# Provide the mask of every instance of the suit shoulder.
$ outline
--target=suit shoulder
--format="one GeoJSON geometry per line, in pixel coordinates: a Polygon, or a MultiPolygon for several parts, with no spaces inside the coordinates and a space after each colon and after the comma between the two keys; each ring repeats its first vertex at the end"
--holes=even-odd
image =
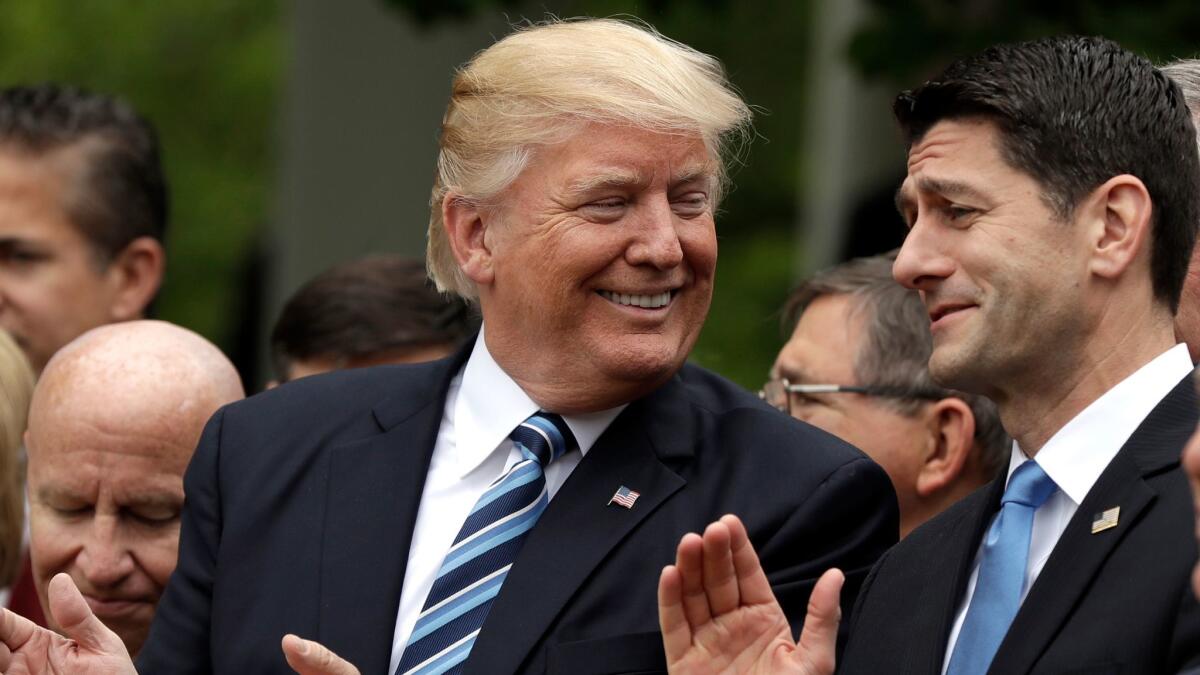
{"type": "Polygon", "coordinates": [[[380,366],[342,370],[302,378],[252,396],[224,407],[225,425],[247,424],[259,429],[283,433],[297,429],[310,429],[319,425],[324,428],[333,427],[362,418],[375,407],[386,402],[399,403],[424,403],[436,398],[436,393],[449,383],[452,365],[447,359],[428,363],[380,366]]]}

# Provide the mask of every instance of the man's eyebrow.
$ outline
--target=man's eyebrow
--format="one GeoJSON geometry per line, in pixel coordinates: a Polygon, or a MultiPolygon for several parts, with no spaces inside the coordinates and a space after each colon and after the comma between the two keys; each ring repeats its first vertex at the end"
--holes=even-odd
{"type": "Polygon", "coordinates": [[[983,200],[984,196],[978,189],[964,182],[950,179],[941,179],[924,177],[917,180],[917,187],[919,191],[935,193],[947,198],[965,198],[977,200],[983,200]]]}
{"type": "Polygon", "coordinates": [[[605,173],[594,174],[581,178],[570,183],[567,188],[570,193],[585,193],[604,188],[623,187],[640,184],[646,182],[646,176],[636,172],[610,171],[605,173]]]}

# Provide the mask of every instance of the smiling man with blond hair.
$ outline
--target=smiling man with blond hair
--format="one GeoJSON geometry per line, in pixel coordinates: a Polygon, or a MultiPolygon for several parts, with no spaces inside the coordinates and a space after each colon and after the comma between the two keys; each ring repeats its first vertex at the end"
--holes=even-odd
{"type": "MultiPolygon", "coordinates": [[[[654,597],[658,569],[673,557],[673,540],[730,510],[742,513],[788,619],[799,630],[816,576],[830,563],[845,569],[847,604],[873,561],[896,539],[896,504],[886,474],[862,454],[823,432],[779,413],[735,385],[686,362],[710,306],[717,251],[715,221],[729,153],[748,129],[750,111],[728,84],[718,61],[641,26],[614,20],[580,20],[523,27],[477,55],[456,74],[445,118],[431,203],[429,267],[439,287],[477,302],[483,318],[481,334],[455,356],[428,364],[367,368],[305,378],[226,408],[211,421],[188,472],[179,564],[139,662],[146,672],[208,673],[346,672],[435,673],[651,672],[665,668],[654,597]],[[327,647],[345,659],[330,668],[327,647]]],[[[62,607],[79,621],[74,651],[5,616],[0,635],[18,659],[54,659],[108,673],[123,664],[63,581],[62,607]]]]}

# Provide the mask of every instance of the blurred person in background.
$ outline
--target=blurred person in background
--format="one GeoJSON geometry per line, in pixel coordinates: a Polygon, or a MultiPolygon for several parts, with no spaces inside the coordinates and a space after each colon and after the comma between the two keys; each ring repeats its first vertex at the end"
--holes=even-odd
{"type": "Polygon", "coordinates": [[[332,370],[395,363],[412,363],[442,358],[452,353],[479,326],[465,301],[439,292],[429,280],[423,262],[392,255],[377,255],[337,265],[304,284],[286,303],[274,327],[270,342],[272,363],[277,380],[270,385],[332,370]]]}
{"type": "Polygon", "coordinates": [[[10,331],[38,373],[58,349],[88,329],[108,323],[143,317],[163,279],[165,259],[163,240],[167,217],[167,193],[155,130],[129,104],[117,98],[64,85],[46,84],[0,89],[0,327],[10,331]]]}
{"type": "Polygon", "coordinates": [[[217,347],[191,331],[160,321],[134,321],[94,328],[60,350],[44,370],[33,395],[26,440],[29,462],[30,542],[35,583],[50,626],[61,629],[47,607],[47,584],[56,573],[67,572],[82,592],[91,610],[122,639],[130,654],[137,654],[145,638],[160,595],[176,563],[181,511],[184,496],[182,477],[205,423],[220,406],[244,397],[237,371],[217,347]]]}
{"type": "MultiPolygon", "coordinates": [[[[1196,247],[1193,252],[1179,308],[1175,320],[1176,333],[1177,339],[1187,344],[1193,363],[1200,362],[1200,247],[1196,247]]],[[[1162,67],[1161,70],[1179,86],[1192,116],[1193,123],[1197,128],[1197,143],[1200,148],[1200,59],[1181,59],[1162,67]]]]}
{"type": "Polygon", "coordinates": [[[7,332],[0,330],[0,605],[29,616],[39,623],[43,621],[32,582],[25,544],[26,516],[25,503],[25,460],[22,442],[30,400],[34,384],[34,376],[26,358],[7,332]]]}
{"type": "Polygon", "coordinates": [[[917,292],[900,285],[892,276],[895,253],[856,259],[817,273],[792,292],[784,308],[784,324],[793,327],[790,339],[779,352],[762,395],[777,408],[840,437],[864,451],[887,471],[897,492],[900,510],[900,537],[997,476],[1007,462],[1011,442],[1002,428],[995,405],[985,398],[941,387],[934,382],[927,368],[932,345],[927,312],[917,292]]]}

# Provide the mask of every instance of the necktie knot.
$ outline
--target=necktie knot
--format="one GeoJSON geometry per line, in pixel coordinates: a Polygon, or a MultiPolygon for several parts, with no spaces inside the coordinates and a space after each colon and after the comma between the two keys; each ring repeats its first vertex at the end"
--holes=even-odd
{"type": "Polygon", "coordinates": [[[543,411],[538,411],[522,422],[510,435],[511,440],[524,450],[529,453],[544,467],[576,447],[577,441],[563,418],[556,414],[543,411]]]}
{"type": "Polygon", "coordinates": [[[1002,504],[1015,503],[1037,509],[1056,491],[1057,486],[1036,461],[1030,459],[1018,467],[1011,477],[1002,498],[1002,504]]]}

